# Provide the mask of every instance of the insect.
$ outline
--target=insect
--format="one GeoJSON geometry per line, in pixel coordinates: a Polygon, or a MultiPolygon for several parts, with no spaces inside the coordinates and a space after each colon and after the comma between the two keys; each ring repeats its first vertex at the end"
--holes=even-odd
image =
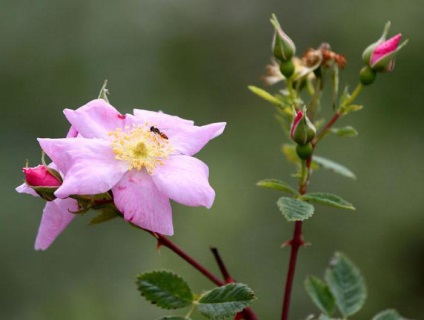
{"type": "Polygon", "coordinates": [[[153,126],[151,126],[150,129],[150,131],[154,133],[159,135],[162,138],[167,140],[168,138],[168,136],[164,133],[162,132],[157,128],[153,126]]]}

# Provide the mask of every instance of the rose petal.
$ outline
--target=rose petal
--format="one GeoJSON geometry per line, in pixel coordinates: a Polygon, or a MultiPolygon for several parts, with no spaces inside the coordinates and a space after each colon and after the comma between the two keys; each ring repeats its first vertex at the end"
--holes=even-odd
{"type": "Polygon", "coordinates": [[[165,162],[163,166],[156,168],[152,175],[153,180],[160,191],[173,200],[184,205],[191,206],[204,206],[208,208],[212,206],[216,194],[209,184],[208,179],[208,167],[201,161],[195,158],[188,156],[180,155],[178,156],[173,156],[165,162]]]}
{"type": "Polygon", "coordinates": [[[102,99],[96,99],[77,109],[78,110],[65,109],[64,114],[74,129],[82,136],[86,138],[101,138],[105,140],[109,140],[113,139],[109,136],[109,132],[114,131],[118,128],[122,129],[127,126],[131,127],[135,122],[135,118],[131,115],[122,115],[112,106],[102,99]]]}
{"type": "Polygon", "coordinates": [[[373,66],[379,61],[389,54],[395,51],[401,39],[401,34],[398,34],[378,45],[374,50],[372,54],[370,63],[372,67],[373,66]]]}
{"type": "Polygon", "coordinates": [[[25,183],[23,183],[15,189],[18,193],[23,193],[38,197],[40,196],[30,187],[25,183]]]}
{"type": "Polygon", "coordinates": [[[125,219],[130,222],[145,229],[165,235],[173,235],[172,212],[169,199],[158,190],[148,173],[144,170],[140,171],[133,170],[126,173],[124,176],[112,189],[115,204],[119,210],[123,213],[125,219]]]}
{"type": "Polygon", "coordinates": [[[174,132],[168,134],[169,140],[171,144],[174,148],[176,154],[181,154],[190,156],[195,154],[201,150],[210,140],[220,135],[224,130],[226,123],[223,122],[219,123],[214,123],[200,127],[196,126],[182,126],[175,128],[174,132]]]}
{"type": "Polygon", "coordinates": [[[147,123],[152,126],[156,126],[163,130],[168,130],[173,127],[183,125],[187,125],[191,126],[195,123],[193,121],[184,119],[177,116],[169,115],[160,111],[158,112],[151,111],[147,110],[135,109],[133,111],[134,115],[137,119],[143,123],[147,123]]]}
{"type": "Polygon", "coordinates": [[[44,250],[48,248],[56,238],[66,227],[73,219],[76,216],[68,211],[78,211],[78,205],[76,200],[68,198],[69,199],[57,199],[53,201],[46,203],[36,239],[35,246],[35,250],[44,250]]]}
{"type": "Polygon", "coordinates": [[[122,161],[117,161],[109,143],[105,141],[98,139],[70,138],[72,139],[38,139],[42,148],[53,161],[64,175],[64,179],[63,183],[55,193],[58,198],[65,198],[72,194],[84,195],[89,194],[97,194],[106,192],[112,188],[122,177],[124,173],[128,170],[128,165],[122,161]]]}

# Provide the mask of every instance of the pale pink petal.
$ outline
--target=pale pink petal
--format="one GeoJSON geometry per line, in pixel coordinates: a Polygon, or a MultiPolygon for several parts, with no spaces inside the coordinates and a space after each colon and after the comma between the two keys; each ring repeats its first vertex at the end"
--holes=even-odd
{"type": "Polygon", "coordinates": [[[40,196],[30,187],[25,182],[19,186],[15,189],[18,193],[23,193],[38,197],[40,196]]]}
{"type": "Polygon", "coordinates": [[[66,227],[73,219],[76,215],[69,212],[71,211],[74,212],[78,210],[78,205],[75,199],[67,198],[69,199],[57,199],[53,201],[46,203],[36,239],[35,246],[35,250],[44,250],[48,248],[56,238],[66,227]]]}
{"type": "Polygon", "coordinates": [[[134,109],[133,111],[134,115],[137,119],[143,123],[147,123],[151,126],[155,126],[164,130],[168,130],[173,127],[183,125],[193,125],[194,123],[193,121],[184,119],[177,116],[169,115],[159,111],[159,112],[150,111],[148,110],[134,109]]]}
{"type": "Polygon", "coordinates": [[[105,140],[109,140],[113,139],[109,136],[109,132],[115,131],[118,127],[122,129],[127,126],[131,127],[135,121],[134,117],[131,115],[122,115],[112,106],[102,99],[96,99],[77,109],[78,110],[65,109],[64,114],[75,130],[84,138],[101,138],[105,140]]]}
{"type": "Polygon", "coordinates": [[[181,154],[190,156],[195,154],[201,150],[210,140],[220,135],[223,131],[225,127],[226,123],[222,122],[220,123],[214,123],[200,127],[196,126],[182,126],[174,128],[174,131],[169,133],[165,131],[169,138],[169,142],[170,142],[174,149],[176,154],[181,154]]]}
{"type": "Polygon", "coordinates": [[[371,62],[371,66],[375,65],[377,62],[389,54],[395,51],[397,51],[396,50],[401,39],[401,34],[398,34],[385,41],[379,45],[375,48],[372,54],[370,64],[371,62]]]}
{"type": "Polygon", "coordinates": [[[74,138],[78,136],[78,131],[77,131],[71,126],[66,136],[66,138],[74,138]]]}
{"type": "Polygon", "coordinates": [[[164,165],[156,168],[152,175],[153,180],[160,191],[168,197],[173,200],[184,205],[191,206],[204,206],[208,208],[212,206],[215,197],[215,193],[209,184],[208,179],[208,167],[201,161],[193,157],[181,155],[176,155],[167,160],[164,165]]]}
{"type": "Polygon", "coordinates": [[[165,235],[173,235],[172,213],[171,206],[168,198],[158,190],[148,173],[144,170],[140,171],[133,170],[126,173],[124,176],[112,189],[115,204],[119,210],[123,213],[125,219],[130,222],[145,229],[165,235]]]}
{"type": "Polygon", "coordinates": [[[109,143],[99,139],[71,138],[73,139],[38,139],[42,148],[64,175],[64,179],[63,183],[55,193],[58,198],[65,198],[72,194],[83,195],[104,193],[111,189],[122,177],[124,173],[128,170],[128,165],[122,161],[117,161],[109,143]]]}

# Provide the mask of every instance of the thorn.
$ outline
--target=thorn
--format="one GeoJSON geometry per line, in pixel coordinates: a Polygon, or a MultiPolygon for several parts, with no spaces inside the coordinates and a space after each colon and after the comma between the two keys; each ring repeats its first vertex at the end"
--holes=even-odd
{"type": "Polygon", "coordinates": [[[280,247],[280,248],[284,248],[292,245],[292,240],[287,240],[289,241],[285,241],[280,247]]]}

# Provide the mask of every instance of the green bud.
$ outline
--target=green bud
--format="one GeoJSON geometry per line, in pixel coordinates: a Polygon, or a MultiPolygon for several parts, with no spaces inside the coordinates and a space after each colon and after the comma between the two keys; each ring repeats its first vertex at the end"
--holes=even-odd
{"type": "Polygon", "coordinates": [[[281,61],[287,61],[291,59],[294,55],[296,50],[294,42],[284,33],[275,15],[273,13],[271,20],[271,22],[274,27],[275,31],[272,47],[274,56],[281,61]]]}
{"type": "Polygon", "coordinates": [[[372,84],[375,81],[377,73],[369,67],[367,66],[366,66],[362,68],[360,72],[360,80],[361,84],[366,85],[372,84]]]}
{"type": "Polygon", "coordinates": [[[294,74],[295,70],[295,66],[292,58],[291,60],[283,61],[280,64],[280,70],[283,75],[288,79],[289,78],[294,74]]]}
{"type": "Polygon", "coordinates": [[[311,156],[313,152],[313,148],[311,143],[307,143],[306,145],[302,145],[298,144],[296,147],[296,152],[300,159],[305,160],[306,160],[311,156]]]}
{"type": "Polygon", "coordinates": [[[290,133],[292,140],[296,142],[297,144],[304,145],[310,142],[315,137],[316,131],[315,127],[310,121],[307,117],[305,111],[298,111],[296,115],[293,120],[293,122],[290,133]]]}

